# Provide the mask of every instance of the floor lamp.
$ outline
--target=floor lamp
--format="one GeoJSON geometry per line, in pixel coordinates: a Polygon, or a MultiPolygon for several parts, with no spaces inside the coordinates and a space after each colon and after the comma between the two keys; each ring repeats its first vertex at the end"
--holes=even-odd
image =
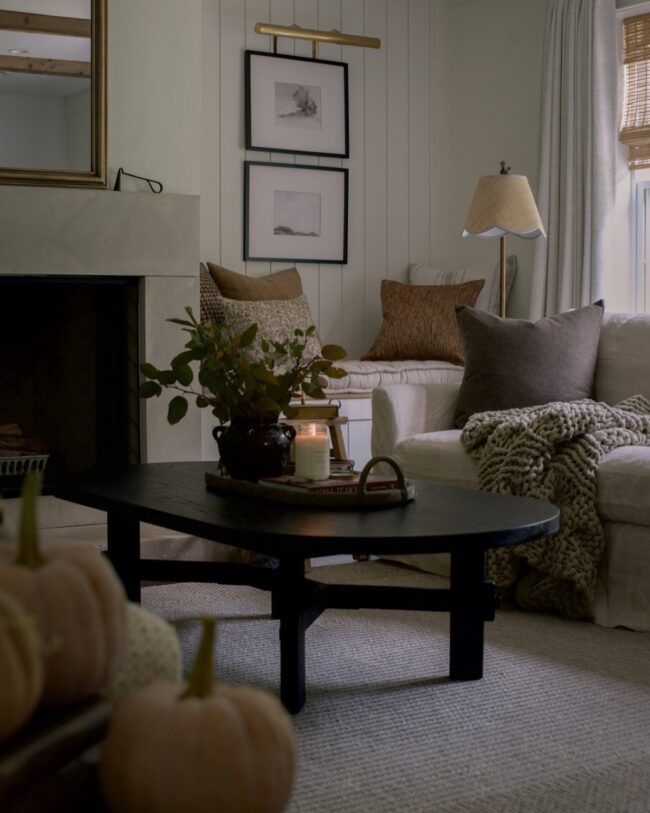
{"type": "Polygon", "coordinates": [[[505,234],[511,234],[526,239],[532,239],[541,235],[546,236],[529,184],[525,176],[508,174],[510,169],[502,160],[500,173],[496,175],[483,176],[479,180],[464,223],[463,236],[474,236],[488,238],[500,237],[500,317],[506,317],[506,263],[505,234]]]}

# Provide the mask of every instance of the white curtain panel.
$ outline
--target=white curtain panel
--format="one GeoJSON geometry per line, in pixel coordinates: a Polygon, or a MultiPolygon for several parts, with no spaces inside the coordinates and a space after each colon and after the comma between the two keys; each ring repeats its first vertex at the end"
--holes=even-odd
{"type": "Polygon", "coordinates": [[[601,298],[604,269],[612,260],[612,224],[615,186],[617,54],[615,0],[550,0],[546,22],[543,79],[540,170],[538,206],[548,237],[536,240],[531,297],[531,317],[535,319],[591,303],[601,298]]]}

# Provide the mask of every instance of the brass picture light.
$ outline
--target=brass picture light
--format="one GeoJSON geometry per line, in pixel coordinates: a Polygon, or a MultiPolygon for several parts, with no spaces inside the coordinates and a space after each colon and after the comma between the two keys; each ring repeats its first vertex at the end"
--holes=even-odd
{"type": "Polygon", "coordinates": [[[258,22],[255,26],[255,32],[259,34],[266,34],[273,37],[273,52],[277,54],[277,37],[284,37],[308,40],[312,42],[312,57],[316,59],[318,42],[351,46],[374,48],[380,48],[381,42],[379,38],[357,35],[345,34],[335,29],[324,31],[303,28],[297,25],[285,26],[258,22]]]}

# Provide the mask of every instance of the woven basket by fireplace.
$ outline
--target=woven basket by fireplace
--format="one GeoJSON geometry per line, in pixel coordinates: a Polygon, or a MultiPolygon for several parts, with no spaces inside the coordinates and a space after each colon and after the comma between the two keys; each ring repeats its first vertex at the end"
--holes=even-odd
{"type": "Polygon", "coordinates": [[[2,455],[0,452],[0,476],[18,476],[23,475],[29,472],[38,472],[43,473],[50,455],[35,455],[19,454],[13,453],[9,455],[2,455]]]}

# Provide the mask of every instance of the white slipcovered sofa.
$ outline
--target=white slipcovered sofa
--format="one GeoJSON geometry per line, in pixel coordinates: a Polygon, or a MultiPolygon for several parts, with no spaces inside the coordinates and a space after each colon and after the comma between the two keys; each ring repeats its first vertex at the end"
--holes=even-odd
{"type": "MultiPolygon", "coordinates": [[[[594,608],[594,622],[609,627],[622,626],[637,630],[650,630],[650,446],[627,446],[616,449],[604,457],[599,467],[597,485],[598,511],[603,524],[606,546],[600,565],[594,608]]],[[[389,454],[397,460],[408,477],[473,488],[478,488],[477,466],[464,452],[460,439],[461,430],[453,428],[454,410],[460,382],[424,384],[400,384],[376,388],[372,396],[372,454],[389,454]]],[[[614,405],[630,395],[640,394],[650,399],[650,314],[605,314],[601,332],[595,381],[595,399],[614,405]]],[[[448,563],[443,555],[403,557],[403,562],[448,576],[448,563]]]]}

